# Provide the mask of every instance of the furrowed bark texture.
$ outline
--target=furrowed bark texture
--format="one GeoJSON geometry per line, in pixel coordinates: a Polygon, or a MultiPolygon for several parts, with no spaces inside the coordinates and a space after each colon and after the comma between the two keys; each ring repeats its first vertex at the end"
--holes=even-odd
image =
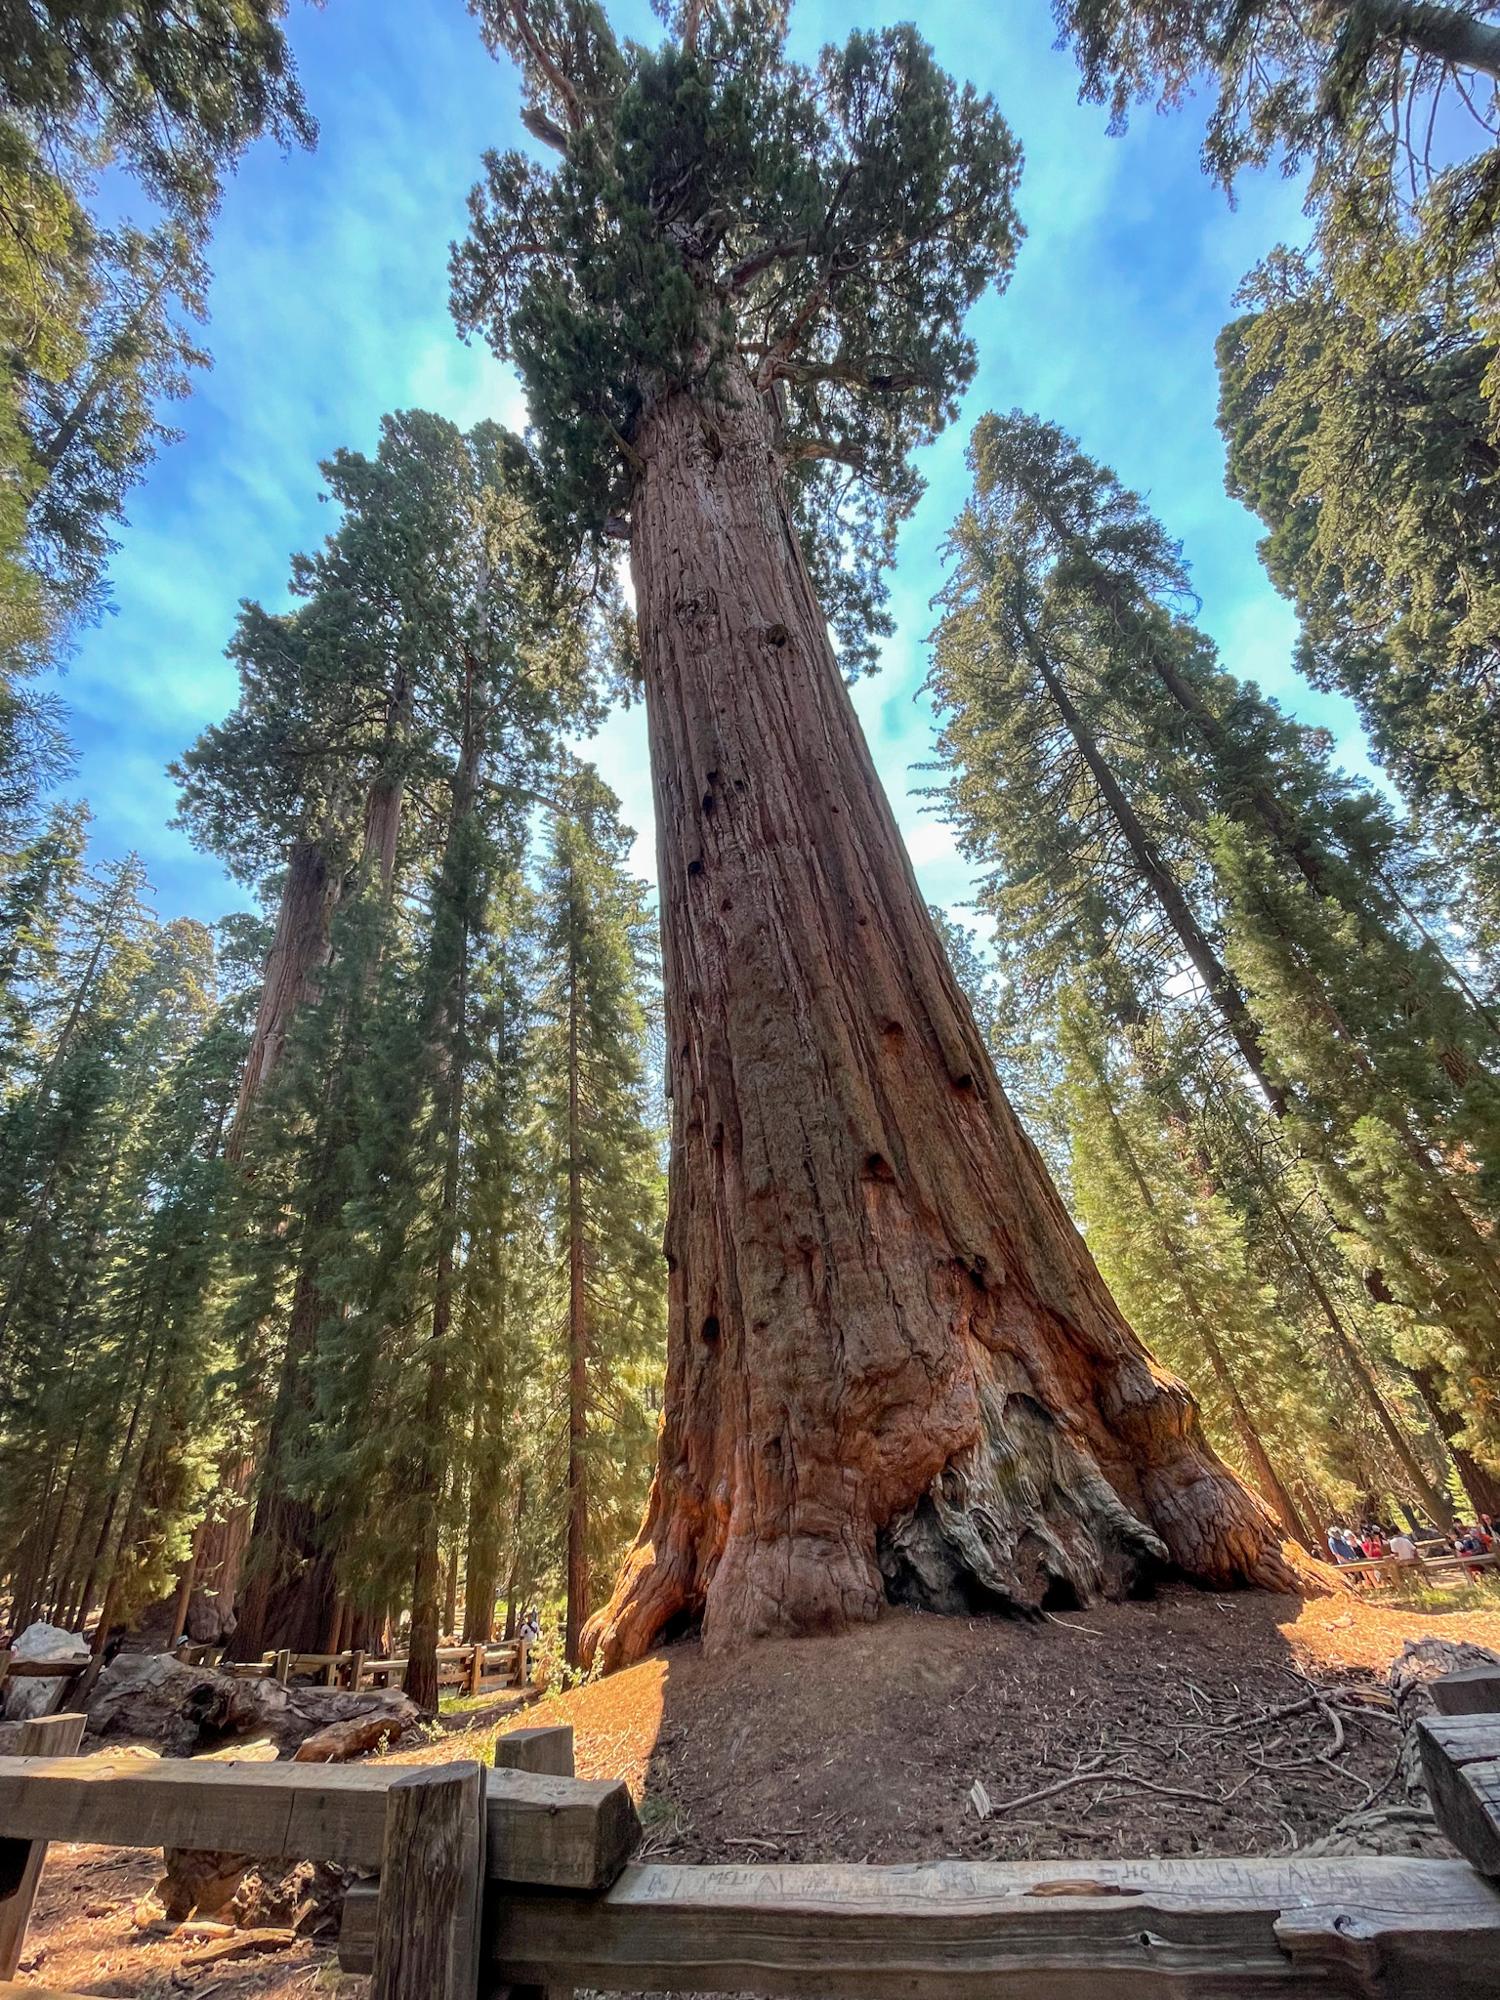
{"type": "Polygon", "coordinates": [[[658,826],[673,1144],[668,1226],[669,1360],[660,1458],[645,1524],[609,1603],[589,1624],[584,1651],[612,1667],[640,1656],[667,1627],[701,1615],[707,1646],[870,1619],[887,1595],[947,1610],[1124,1593],[1168,1560],[1204,1582],[1295,1588],[1269,1516],[1209,1448],[1188,1392],[1154,1363],[1120,1315],[1009,1106],[935,934],[836,664],[788,516],[765,407],[739,372],[717,404],[677,395],[640,425],[631,536],[658,826]]]}
{"type": "Polygon", "coordinates": [[[239,1156],[249,1112],[280,1061],[292,1020],[316,987],[317,978],[329,960],[331,926],[340,886],[320,842],[300,838],[291,849],[273,940],[267,961],[257,1014],[227,1148],[231,1158],[239,1156]]]}

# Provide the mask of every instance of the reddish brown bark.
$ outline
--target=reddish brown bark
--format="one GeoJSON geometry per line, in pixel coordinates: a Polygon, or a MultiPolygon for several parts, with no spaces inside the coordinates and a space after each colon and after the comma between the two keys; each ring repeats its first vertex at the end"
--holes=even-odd
{"type": "Polygon", "coordinates": [[[227,1150],[234,1159],[243,1147],[246,1122],[251,1108],[280,1062],[291,1022],[315,988],[318,974],[328,962],[333,914],[338,898],[338,883],[320,841],[299,838],[291,850],[274,933],[227,1150]]]}
{"type": "MultiPolygon", "coordinates": [[[[246,1580],[226,1658],[251,1661],[270,1648],[317,1651],[337,1598],[336,1560],[326,1547],[321,1516],[315,1504],[289,1493],[287,1455],[309,1392],[307,1374],[325,1305],[316,1271],[304,1260],[298,1266],[275,1404],[259,1470],[259,1487],[246,1554],[246,1580]]],[[[253,1104],[278,1062],[296,1011],[313,996],[317,975],[331,956],[332,922],[344,886],[331,875],[321,846],[300,841],[293,851],[230,1146],[232,1150],[253,1104]]],[[[361,871],[378,876],[383,897],[390,895],[404,802],[404,783],[385,772],[372,783],[366,796],[361,871]]],[[[325,1227],[332,1216],[317,1205],[327,1194],[315,1191],[310,1220],[325,1227]]]]}
{"type": "Polygon", "coordinates": [[[568,969],[568,1252],[569,1286],[568,1337],[569,1372],[568,1493],[566,1556],[565,1657],[570,1664],[579,1663],[589,1600],[587,1429],[589,1335],[584,1236],[584,1212],[581,1158],[582,1139],[579,1082],[579,1003],[578,974],[570,938],[570,963],[568,969]]]}
{"type": "Polygon", "coordinates": [[[947,1609],[1119,1594],[1166,1561],[1207,1582],[1295,1587],[1269,1516],[1208,1447],[1189,1393],[1151,1360],[1119,1313],[1008,1104],[939,944],[844,687],[789,519],[766,406],[736,370],[718,404],[678,394],[641,422],[631,536],[657,812],[673,1139],[668,1231],[669,1362],[661,1456],[644,1527],[609,1603],[589,1624],[584,1651],[612,1666],[638,1657],[669,1624],[701,1616],[708,1646],[870,1619],[888,1594],[947,1609]]]}

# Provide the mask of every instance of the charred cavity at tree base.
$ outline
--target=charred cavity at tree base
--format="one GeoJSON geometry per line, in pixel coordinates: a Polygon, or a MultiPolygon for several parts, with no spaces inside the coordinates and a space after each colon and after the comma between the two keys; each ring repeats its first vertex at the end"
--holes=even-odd
{"type": "Polygon", "coordinates": [[[1077,1608],[1099,1597],[1115,1600],[1148,1595],[1170,1564],[1166,1546],[1124,1504],[1090,1459],[1067,1442],[1053,1418],[1033,1396],[988,1387],[982,1396],[983,1434],[976,1444],[954,1457],[914,1507],[888,1524],[877,1536],[877,1556],[888,1602],[947,1615],[1002,1613],[1036,1617],[1047,1611],[1077,1608]]]}

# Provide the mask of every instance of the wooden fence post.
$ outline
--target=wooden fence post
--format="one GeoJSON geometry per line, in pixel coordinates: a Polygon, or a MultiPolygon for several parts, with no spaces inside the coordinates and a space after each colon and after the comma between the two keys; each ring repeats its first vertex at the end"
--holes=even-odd
{"type": "Polygon", "coordinates": [[[529,1727],[507,1732],[496,1738],[494,1749],[494,1764],[497,1769],[525,1770],[549,1776],[570,1777],[575,1776],[574,1735],[572,1724],[529,1727]]]}
{"type": "Polygon", "coordinates": [[[273,1668],[274,1679],[283,1686],[287,1684],[290,1676],[292,1656],[290,1649],[282,1649],[275,1654],[273,1668]]]}
{"type": "Polygon", "coordinates": [[[518,1637],[516,1641],[516,1684],[523,1689],[528,1685],[528,1640],[524,1637],[518,1637]]]}
{"type": "Polygon", "coordinates": [[[388,1792],[370,2000],[477,2000],[484,1865],[485,1779],[481,1765],[468,1763],[413,1770],[393,1783],[388,1792]]]}
{"type": "Polygon", "coordinates": [[[478,1697],[482,1690],[482,1680],[485,1662],[485,1645],[476,1642],[469,1662],[468,1681],[468,1694],[472,1697],[478,1697]]]}
{"type": "MultiPolygon", "coordinates": [[[[48,1842],[0,1839],[0,1980],[10,1980],[16,1971],[29,1918],[40,1880],[48,1842]]],[[[79,1748],[87,1720],[83,1714],[56,1714],[27,1721],[19,1732],[14,1754],[33,1757],[72,1756],[79,1748]]]]}
{"type": "Polygon", "coordinates": [[[351,1691],[356,1692],[360,1690],[365,1668],[366,1653],[364,1649],[355,1649],[351,1655],[348,1670],[348,1686],[351,1691]]]}
{"type": "MultiPolygon", "coordinates": [[[[535,1727],[511,1732],[496,1738],[494,1760],[497,1768],[523,1769],[569,1778],[575,1776],[574,1733],[572,1725],[535,1727]]],[[[531,1986],[511,1985],[506,2000],[575,2000],[576,1988],[561,1986],[531,1986]]],[[[520,1656],[524,1660],[525,1640],[519,1640],[520,1656]]]]}

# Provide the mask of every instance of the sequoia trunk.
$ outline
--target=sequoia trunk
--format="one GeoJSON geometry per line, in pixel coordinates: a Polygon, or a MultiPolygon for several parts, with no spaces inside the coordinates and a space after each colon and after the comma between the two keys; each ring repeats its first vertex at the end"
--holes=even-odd
{"type": "Polygon", "coordinates": [[[940,946],[843,684],[787,511],[767,406],[735,368],[717,402],[676,394],[640,423],[631,537],[656,803],[672,1115],[668,1377],[659,1462],[645,1524],[608,1605],[590,1622],[584,1649],[610,1666],[638,1657],[667,1626],[701,1616],[708,1646],[872,1618],[886,1595],[949,1610],[1120,1595],[1167,1561],[1208,1582],[1294,1587],[1269,1515],[1211,1451],[1187,1390],[1156,1366],[1122,1318],[1009,1106],[940,946]]]}
{"type": "Polygon", "coordinates": [[[339,889],[322,842],[302,837],[292,847],[236,1109],[227,1149],[233,1159],[242,1149],[248,1115],[280,1061],[292,1020],[312,993],[330,954],[331,927],[339,889]]]}

